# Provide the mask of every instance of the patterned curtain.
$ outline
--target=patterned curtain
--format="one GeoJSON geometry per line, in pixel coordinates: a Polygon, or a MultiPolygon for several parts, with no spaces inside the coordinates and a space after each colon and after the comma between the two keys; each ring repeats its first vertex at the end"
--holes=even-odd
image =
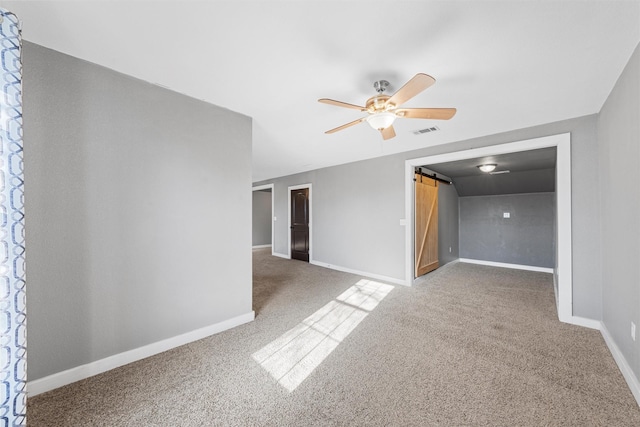
{"type": "Polygon", "coordinates": [[[26,322],[25,251],[22,139],[21,36],[20,23],[15,15],[0,8],[0,60],[1,66],[0,117],[0,365],[2,370],[0,374],[0,426],[19,426],[26,425],[26,322]]]}

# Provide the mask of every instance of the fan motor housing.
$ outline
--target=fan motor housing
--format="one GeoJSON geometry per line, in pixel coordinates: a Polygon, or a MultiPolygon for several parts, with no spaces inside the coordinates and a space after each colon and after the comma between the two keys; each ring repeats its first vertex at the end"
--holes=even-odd
{"type": "Polygon", "coordinates": [[[387,103],[391,96],[383,95],[378,95],[368,99],[366,103],[366,109],[370,114],[393,110],[396,106],[391,103],[387,103]]]}

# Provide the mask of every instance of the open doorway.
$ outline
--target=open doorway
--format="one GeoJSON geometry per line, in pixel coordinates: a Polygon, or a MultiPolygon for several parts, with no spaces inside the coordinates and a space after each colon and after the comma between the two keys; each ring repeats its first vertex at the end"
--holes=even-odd
{"type": "Polygon", "coordinates": [[[274,228],[273,224],[274,212],[274,184],[260,185],[252,188],[252,248],[255,249],[270,247],[273,255],[274,241],[274,228]]]}
{"type": "MultiPolygon", "coordinates": [[[[532,150],[425,165],[429,173],[425,173],[423,168],[419,168],[423,174],[451,183],[453,200],[438,209],[440,217],[455,223],[455,227],[439,226],[445,245],[454,249],[456,259],[464,262],[552,273],[555,266],[555,204],[556,146],[532,150]]],[[[416,203],[416,232],[418,237],[420,212],[416,203]]],[[[439,265],[455,260],[448,256],[439,265]]],[[[446,256],[446,247],[437,251],[446,256]]],[[[448,193],[439,188],[446,200],[448,193]]],[[[416,185],[416,202],[418,198],[416,185]]]]}
{"type": "Polygon", "coordinates": [[[563,134],[485,147],[408,160],[405,163],[405,215],[406,220],[405,243],[405,280],[407,285],[412,285],[414,274],[414,206],[413,181],[415,168],[424,165],[431,165],[441,163],[530,150],[549,147],[556,147],[556,222],[556,254],[555,265],[553,270],[558,316],[561,321],[571,323],[579,323],[579,319],[574,318],[572,311],[572,273],[571,250],[571,175],[570,134],[563,134]]]}

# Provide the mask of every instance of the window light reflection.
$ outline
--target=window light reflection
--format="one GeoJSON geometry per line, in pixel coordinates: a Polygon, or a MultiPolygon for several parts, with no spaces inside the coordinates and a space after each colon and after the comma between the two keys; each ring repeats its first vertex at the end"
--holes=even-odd
{"type": "Polygon", "coordinates": [[[298,325],[252,355],[254,359],[265,369],[284,387],[291,392],[307,378],[310,374],[358,325],[386,296],[393,288],[393,286],[369,280],[363,279],[326,305],[304,320],[298,325]]]}

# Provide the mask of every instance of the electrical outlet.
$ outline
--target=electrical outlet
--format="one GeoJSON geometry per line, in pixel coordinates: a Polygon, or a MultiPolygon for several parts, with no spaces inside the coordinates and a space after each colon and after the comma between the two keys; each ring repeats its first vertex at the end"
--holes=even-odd
{"type": "Polygon", "coordinates": [[[634,322],[631,322],[631,336],[634,341],[635,341],[636,337],[636,326],[634,322]]]}
{"type": "Polygon", "coordinates": [[[510,218],[510,212],[503,212],[503,218],[510,218]]]}

